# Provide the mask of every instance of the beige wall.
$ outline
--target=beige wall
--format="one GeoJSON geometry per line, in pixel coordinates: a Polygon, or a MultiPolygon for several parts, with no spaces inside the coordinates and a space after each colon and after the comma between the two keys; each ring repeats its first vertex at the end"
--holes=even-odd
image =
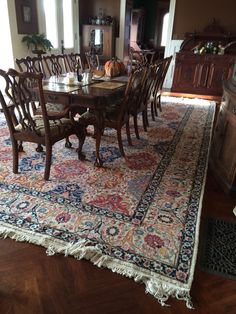
{"type": "Polygon", "coordinates": [[[176,0],[176,7],[174,23],[173,34],[173,39],[183,39],[186,32],[202,31],[204,27],[212,22],[214,18],[219,22],[221,26],[225,28],[228,32],[236,33],[236,0],[176,0]]]}
{"type": "MultiPolygon", "coordinates": [[[[22,38],[25,35],[19,34],[18,34],[16,18],[15,1],[16,0],[8,0],[8,5],[10,24],[10,30],[12,42],[12,47],[13,55],[14,59],[19,58],[25,57],[27,55],[33,55],[30,50],[28,50],[27,46],[21,42],[22,38]]],[[[37,0],[38,21],[39,23],[39,32],[45,32],[45,27],[42,27],[45,23],[42,16],[43,12],[43,4],[42,0],[37,0]]]]}
{"type": "Polygon", "coordinates": [[[16,15],[15,4],[15,0],[8,0],[8,5],[10,24],[10,28],[12,43],[12,47],[14,59],[16,58],[20,58],[28,54],[28,50],[26,46],[21,43],[21,38],[22,40],[23,35],[19,35],[17,30],[16,15]]]}

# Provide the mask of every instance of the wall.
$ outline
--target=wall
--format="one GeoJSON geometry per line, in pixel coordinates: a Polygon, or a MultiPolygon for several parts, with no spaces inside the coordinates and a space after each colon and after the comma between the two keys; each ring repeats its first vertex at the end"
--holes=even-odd
{"type": "Polygon", "coordinates": [[[225,28],[228,32],[236,33],[236,20],[235,16],[236,10],[236,0],[229,0],[225,1],[219,0],[176,0],[176,6],[175,17],[173,31],[173,39],[183,39],[186,32],[202,31],[204,27],[212,22],[214,18],[219,22],[221,26],[225,28]]]}
{"type": "MultiPolygon", "coordinates": [[[[28,50],[27,46],[21,42],[22,38],[25,35],[21,34],[18,34],[16,18],[15,0],[8,0],[8,4],[10,28],[11,38],[12,44],[12,48],[14,59],[19,58],[25,57],[27,55],[33,55],[30,50],[28,50]]],[[[37,0],[37,9],[38,15],[39,31],[40,33],[45,32],[45,24],[43,10],[43,4],[42,0],[37,0]]]]}
{"type": "Polygon", "coordinates": [[[15,0],[8,0],[8,6],[9,14],[10,20],[9,18],[10,25],[10,29],[12,45],[12,48],[14,59],[16,58],[20,58],[28,54],[28,50],[26,46],[21,42],[23,35],[19,35],[17,29],[16,15],[15,4],[15,0]]]}

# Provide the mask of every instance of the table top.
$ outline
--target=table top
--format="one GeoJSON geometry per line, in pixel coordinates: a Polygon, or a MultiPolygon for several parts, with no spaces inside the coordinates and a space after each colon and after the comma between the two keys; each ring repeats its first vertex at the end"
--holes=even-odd
{"type": "Polygon", "coordinates": [[[105,89],[114,89],[120,87],[122,87],[126,85],[128,81],[128,76],[120,76],[111,78],[106,76],[101,77],[97,78],[96,77],[94,78],[90,81],[78,81],[75,74],[74,76],[69,78],[66,74],[64,74],[60,76],[53,76],[47,79],[43,79],[43,87],[44,91],[48,91],[65,93],[69,93],[77,90],[82,89],[87,86],[89,86],[95,84],[97,85],[98,88],[105,89]],[[98,85],[101,82],[109,82],[111,83],[102,83],[100,88],[98,85]],[[121,82],[119,87],[117,83],[114,83],[117,82],[121,82]],[[122,86],[121,84],[122,82],[123,84],[122,86]]]}
{"type": "Polygon", "coordinates": [[[54,76],[49,79],[43,81],[43,86],[44,92],[53,93],[60,93],[70,95],[74,98],[100,98],[109,97],[112,95],[120,95],[124,93],[128,80],[128,76],[122,76],[118,77],[110,78],[105,77],[97,79],[93,79],[89,82],[82,82],[84,81],[78,82],[75,78],[74,81],[69,83],[66,79],[66,75],[63,75],[59,77],[54,76]]]}

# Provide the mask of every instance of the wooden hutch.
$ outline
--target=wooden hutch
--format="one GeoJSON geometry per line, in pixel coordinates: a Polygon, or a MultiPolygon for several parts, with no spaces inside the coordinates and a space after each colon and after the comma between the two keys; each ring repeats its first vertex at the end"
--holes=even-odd
{"type": "Polygon", "coordinates": [[[108,60],[115,56],[115,41],[114,26],[112,25],[93,25],[89,24],[87,25],[83,25],[82,28],[82,49],[81,49],[83,53],[92,49],[94,53],[98,54],[101,64],[103,64],[108,60]]]}
{"type": "Polygon", "coordinates": [[[203,32],[199,33],[187,33],[178,53],[176,53],[174,76],[171,91],[176,92],[188,93],[206,95],[214,95],[221,96],[223,92],[222,85],[223,80],[226,80],[232,77],[233,68],[236,60],[236,36],[225,32],[214,20],[213,23],[205,28],[203,32]]]}

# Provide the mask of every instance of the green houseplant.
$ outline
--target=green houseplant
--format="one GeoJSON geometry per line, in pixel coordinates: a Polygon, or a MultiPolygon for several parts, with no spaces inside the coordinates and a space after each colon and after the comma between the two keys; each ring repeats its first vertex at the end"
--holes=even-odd
{"type": "Polygon", "coordinates": [[[31,48],[33,53],[38,54],[38,55],[41,54],[45,53],[48,49],[50,52],[53,47],[53,46],[50,40],[47,39],[45,34],[44,33],[40,34],[32,34],[26,35],[22,38],[22,42],[26,44],[29,50],[31,48]]]}

